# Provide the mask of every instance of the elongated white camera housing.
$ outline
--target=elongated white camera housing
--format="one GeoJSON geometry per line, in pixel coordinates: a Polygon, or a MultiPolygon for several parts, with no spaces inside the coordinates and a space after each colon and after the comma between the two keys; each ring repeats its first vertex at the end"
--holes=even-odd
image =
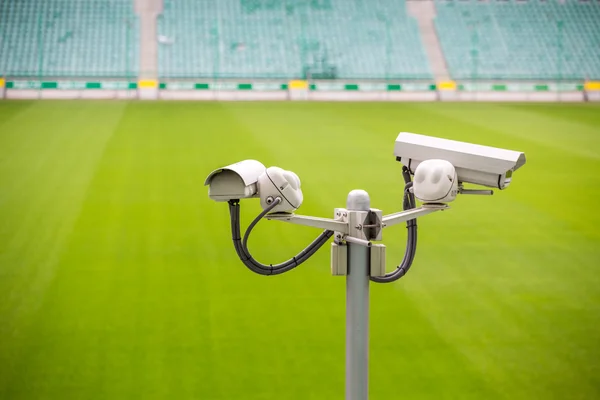
{"type": "Polygon", "coordinates": [[[234,199],[241,199],[258,197],[258,187],[257,183],[260,176],[265,173],[266,167],[258,161],[254,160],[246,160],[212,171],[205,180],[205,186],[209,186],[209,197],[216,201],[228,201],[234,199]]]}
{"type": "Polygon", "coordinates": [[[410,133],[404,131],[398,135],[395,143],[394,154],[399,162],[406,166],[413,175],[421,162],[431,159],[446,160],[454,166],[459,183],[471,183],[501,189],[508,187],[512,179],[513,172],[525,164],[526,160],[525,154],[521,152],[463,142],[410,133]]]}

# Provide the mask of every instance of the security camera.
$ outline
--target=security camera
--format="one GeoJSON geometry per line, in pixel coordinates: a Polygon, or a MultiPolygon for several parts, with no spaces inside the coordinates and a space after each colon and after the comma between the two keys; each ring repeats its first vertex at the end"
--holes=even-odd
{"type": "Polygon", "coordinates": [[[458,185],[458,179],[455,167],[449,161],[434,159],[430,159],[422,162],[418,165],[415,171],[413,185],[413,189],[415,197],[425,204],[432,204],[447,203],[455,200],[459,190],[458,185]]]}
{"type": "Polygon", "coordinates": [[[257,160],[244,160],[212,171],[205,180],[205,186],[209,186],[209,197],[216,201],[226,201],[250,198],[260,198],[260,202],[263,209],[269,209],[269,213],[289,213],[299,208],[303,201],[303,196],[300,186],[300,179],[296,174],[278,167],[271,167],[267,168],[257,160]]]}
{"type": "Polygon", "coordinates": [[[257,197],[258,189],[258,178],[266,171],[266,167],[258,161],[254,160],[245,160],[213,171],[209,174],[205,181],[205,186],[209,185],[209,197],[216,201],[227,201],[235,199],[241,199],[257,197]]]}
{"type": "Polygon", "coordinates": [[[394,154],[397,160],[407,167],[410,173],[414,175],[421,163],[431,159],[448,161],[454,168],[458,179],[458,184],[469,183],[500,189],[504,189],[509,186],[512,178],[513,172],[525,164],[526,160],[525,154],[521,152],[444,139],[406,132],[401,132],[395,141],[394,154]]]}
{"type": "Polygon", "coordinates": [[[289,213],[299,208],[303,201],[303,195],[300,186],[300,178],[293,172],[284,170],[278,167],[270,167],[258,178],[258,190],[262,209],[267,209],[278,197],[282,200],[269,212],[284,212],[289,213]]]}

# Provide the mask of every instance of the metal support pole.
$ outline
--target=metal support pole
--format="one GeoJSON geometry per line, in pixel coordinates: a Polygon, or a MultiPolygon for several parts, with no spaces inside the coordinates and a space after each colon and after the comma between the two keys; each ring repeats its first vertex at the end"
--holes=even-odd
{"type": "MultiPolygon", "coordinates": [[[[346,400],[368,400],[368,350],[369,312],[369,268],[370,256],[368,247],[348,241],[348,274],[346,278],[346,386],[346,400]]],[[[370,207],[370,200],[367,192],[355,190],[349,193],[347,201],[347,208],[349,212],[356,211],[368,211],[370,207]]]]}

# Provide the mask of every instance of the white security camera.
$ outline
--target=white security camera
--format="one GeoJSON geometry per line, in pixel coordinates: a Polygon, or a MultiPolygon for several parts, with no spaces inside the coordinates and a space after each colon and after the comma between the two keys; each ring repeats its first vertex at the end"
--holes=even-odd
{"type": "Polygon", "coordinates": [[[222,201],[237,200],[249,198],[260,198],[260,202],[263,209],[269,208],[279,198],[278,203],[269,212],[291,212],[299,208],[303,201],[303,196],[300,186],[300,179],[295,173],[276,167],[267,168],[257,160],[245,160],[213,171],[209,174],[205,181],[205,186],[209,185],[209,197],[216,201],[222,201]]]}
{"type": "Polygon", "coordinates": [[[259,178],[258,183],[258,187],[261,205],[262,209],[267,209],[274,201],[278,196],[281,200],[278,205],[273,208],[270,212],[291,212],[299,208],[303,201],[303,195],[300,186],[300,178],[293,172],[284,170],[278,167],[269,167],[259,178]]]}
{"type": "Polygon", "coordinates": [[[455,169],[458,179],[458,183],[472,183],[494,188],[503,189],[509,186],[513,172],[525,164],[526,160],[525,154],[521,152],[485,146],[463,142],[444,139],[411,133],[403,132],[398,135],[395,143],[394,154],[398,160],[407,167],[410,173],[414,175],[419,165],[423,162],[431,159],[444,160],[452,164],[455,169]]]}
{"type": "Polygon", "coordinates": [[[455,200],[458,193],[458,180],[456,171],[453,165],[449,161],[435,159],[432,159],[421,162],[415,170],[413,185],[415,197],[425,204],[430,204],[447,203],[455,200]]]}
{"type": "Polygon", "coordinates": [[[209,197],[216,201],[227,201],[235,199],[243,199],[247,198],[258,197],[258,189],[257,182],[259,177],[266,171],[266,167],[258,161],[254,160],[246,160],[215,170],[209,174],[205,181],[205,186],[209,185],[209,197]]]}

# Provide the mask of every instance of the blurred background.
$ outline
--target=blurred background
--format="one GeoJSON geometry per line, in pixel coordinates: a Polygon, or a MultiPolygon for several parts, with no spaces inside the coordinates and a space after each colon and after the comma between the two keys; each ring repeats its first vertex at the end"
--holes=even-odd
{"type": "MultiPolygon", "coordinates": [[[[238,400],[344,398],[345,279],[331,275],[329,243],[305,264],[280,277],[253,275],[237,258],[232,245],[227,206],[210,200],[203,180],[214,169],[248,158],[294,171],[303,183],[304,203],[297,213],[332,218],[334,207],[344,207],[348,191],[362,188],[371,194],[371,206],[388,214],[402,209],[403,179],[392,149],[397,134],[404,131],[522,151],[528,163],[516,172],[510,187],[491,196],[459,196],[449,210],[419,219],[419,245],[414,265],[403,279],[388,285],[371,284],[370,393],[371,399],[600,399],[600,214],[596,209],[600,192],[600,108],[591,100],[600,100],[600,1],[586,0],[0,0],[0,399],[173,399],[238,400]]],[[[262,220],[251,237],[249,248],[260,262],[277,263],[296,254],[318,235],[318,230],[262,220]]],[[[399,225],[384,232],[389,272],[402,260],[407,230],[399,225]]],[[[242,203],[242,230],[261,210],[257,200],[242,203]]]]}

